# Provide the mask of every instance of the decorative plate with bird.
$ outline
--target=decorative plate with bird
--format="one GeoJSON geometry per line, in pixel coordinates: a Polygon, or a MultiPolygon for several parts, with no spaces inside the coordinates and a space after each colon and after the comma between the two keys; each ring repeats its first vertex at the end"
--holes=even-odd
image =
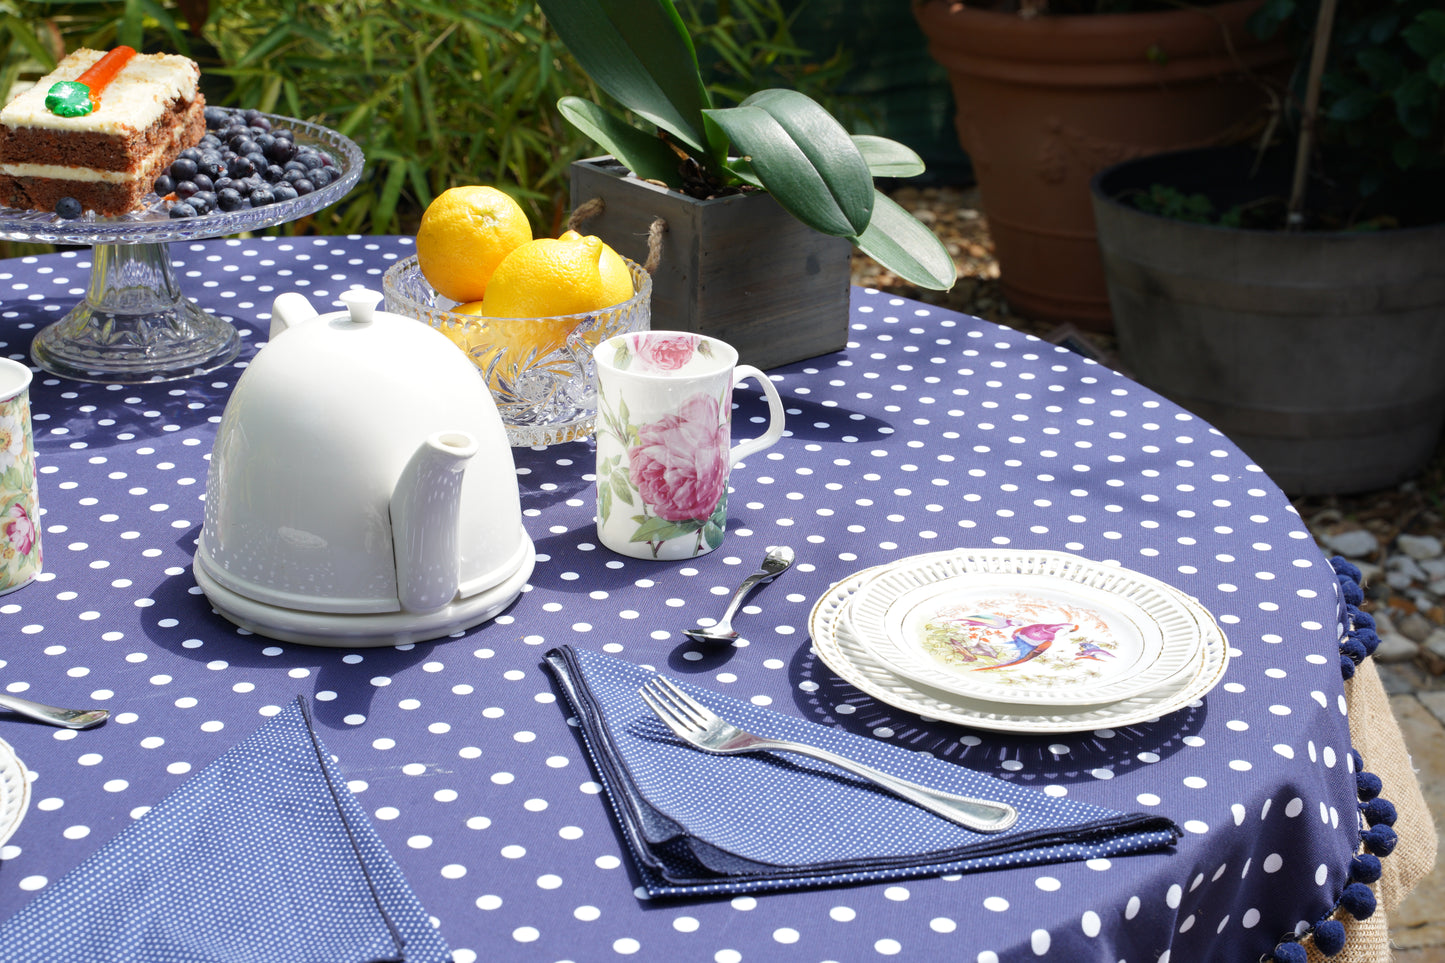
{"type": "Polygon", "coordinates": [[[976,552],[917,557],[922,561],[888,568],[863,585],[849,615],[856,632],[876,645],[876,655],[904,677],[972,698],[1017,703],[1076,705],[1103,703],[1148,691],[1190,669],[1200,646],[1199,626],[1179,597],[1149,579],[1112,568],[1095,573],[1096,564],[1072,555],[1073,564],[1060,567],[1053,553],[1010,553],[1011,570],[980,563],[976,552]]]}

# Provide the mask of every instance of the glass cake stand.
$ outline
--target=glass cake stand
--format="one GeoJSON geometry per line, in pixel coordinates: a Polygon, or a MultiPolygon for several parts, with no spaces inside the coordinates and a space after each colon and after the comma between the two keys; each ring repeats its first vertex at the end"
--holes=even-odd
{"type": "Polygon", "coordinates": [[[171,241],[189,241],[238,233],[286,223],[319,211],[343,197],[358,181],[364,165],[363,153],[353,141],[335,131],[299,120],[263,114],[275,126],[290,127],[298,145],[308,144],[328,152],[341,176],[310,194],[262,207],[170,220],[165,202],[151,194],[144,209],[113,217],[99,217],[90,212],[70,221],[50,213],[0,207],[0,239],[94,247],[86,298],[64,317],[37,333],[32,346],[32,360],[47,372],[75,380],[110,383],[135,383],[173,380],[206,373],[231,362],[240,350],[240,335],[230,323],[206,312],[184,295],[172,271],[168,245],[171,241]]]}

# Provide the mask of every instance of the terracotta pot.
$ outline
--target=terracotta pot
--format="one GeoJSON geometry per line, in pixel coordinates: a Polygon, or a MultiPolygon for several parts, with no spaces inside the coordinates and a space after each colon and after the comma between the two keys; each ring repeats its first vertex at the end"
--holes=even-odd
{"type": "Polygon", "coordinates": [[[766,193],[737,194],[702,201],[636,178],[610,156],[575,161],[570,167],[573,208],[601,201],[601,210],[584,221],[578,230],[599,236],[621,254],[643,264],[649,263],[652,228],[659,218],[664,226],[658,235],[651,304],[652,328],[695,332],[721,339],[736,348],[743,363],[767,369],[839,350],[847,345],[852,244],[846,239],[824,235],[800,223],[766,193]]]}
{"type": "Polygon", "coordinates": [[[1150,13],[1022,17],[941,0],[914,0],[914,14],[929,39],[929,52],[948,70],[957,107],[956,124],[962,147],[971,159],[999,261],[1003,291],[1015,313],[1037,320],[1067,322],[1095,330],[1108,330],[1111,316],[1090,203],[1089,180],[1098,170],[1123,160],[1169,150],[1238,142],[1269,103],[1264,80],[1282,73],[1289,60],[1283,44],[1256,42],[1244,25],[1261,0],[1239,0],[1215,6],[1150,13]]]}

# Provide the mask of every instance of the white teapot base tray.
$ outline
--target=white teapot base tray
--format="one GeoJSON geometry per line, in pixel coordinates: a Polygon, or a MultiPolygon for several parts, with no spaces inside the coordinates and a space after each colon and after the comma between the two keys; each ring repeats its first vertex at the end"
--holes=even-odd
{"type": "Polygon", "coordinates": [[[223,587],[207,574],[202,564],[192,566],[196,581],[218,613],[236,625],[267,638],[309,645],[352,648],[390,646],[425,641],[463,631],[496,617],[514,601],[532,574],[537,553],[529,537],[517,568],[507,579],[480,593],[456,601],[432,613],[395,612],[367,614],[322,613],[279,607],[248,598],[223,587]]]}

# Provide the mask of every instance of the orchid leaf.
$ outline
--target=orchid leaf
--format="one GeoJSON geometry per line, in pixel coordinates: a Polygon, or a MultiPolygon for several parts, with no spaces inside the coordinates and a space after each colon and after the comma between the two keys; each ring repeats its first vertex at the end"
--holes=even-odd
{"type": "Polygon", "coordinates": [[[599,145],[640,178],[662,181],[675,190],[681,185],[679,158],[660,138],[631,124],[585,99],[569,95],[558,101],[558,110],[568,122],[599,145]]]}
{"type": "Polygon", "coordinates": [[[882,266],[910,283],[933,290],[949,290],[956,281],[957,269],[952,257],[936,235],[898,204],[880,192],[876,195],[872,218],[866,230],[853,240],[858,249],[872,258],[882,266]]]}
{"type": "Polygon", "coordinates": [[[540,9],[578,63],[599,87],[629,111],[669,132],[690,148],[707,157],[709,152],[702,114],[712,103],[702,81],[695,50],[680,16],[670,0],[539,0],[540,9]]]}
{"type": "Polygon", "coordinates": [[[887,138],[871,135],[853,135],[852,140],[862,154],[873,177],[886,177],[903,178],[917,176],[925,171],[926,165],[920,156],[906,145],[887,138]]]}
{"type": "Polygon", "coordinates": [[[712,109],[705,114],[727,133],[737,153],[746,156],[756,177],[780,205],[800,221],[825,234],[848,237],[860,234],[868,225],[875,195],[867,162],[847,131],[819,104],[797,91],[770,89],[752,95],[736,108],[712,109]]]}

